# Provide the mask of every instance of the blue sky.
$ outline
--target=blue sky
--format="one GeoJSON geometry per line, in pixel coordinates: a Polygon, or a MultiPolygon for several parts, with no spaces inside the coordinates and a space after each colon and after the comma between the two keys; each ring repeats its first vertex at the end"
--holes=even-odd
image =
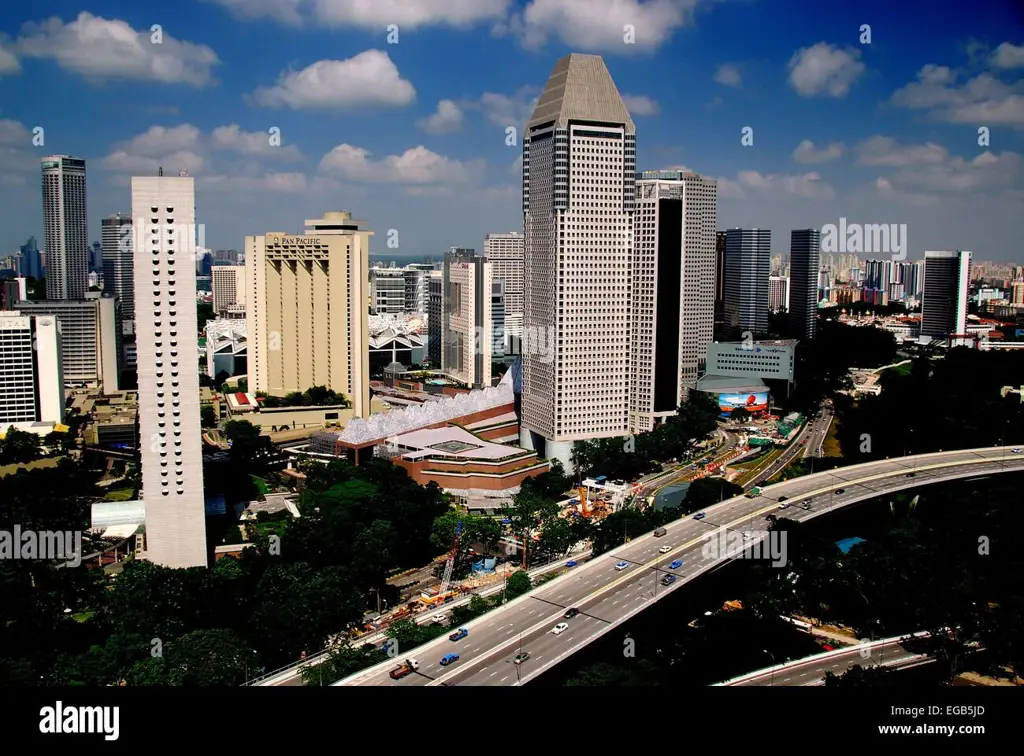
{"type": "Polygon", "coordinates": [[[911,260],[927,249],[971,249],[981,259],[1024,262],[1024,15],[1012,0],[933,5],[905,0],[812,2],[803,0],[174,0],[41,0],[7,7],[0,23],[0,257],[41,231],[39,157],[59,152],[88,159],[90,238],[99,239],[99,218],[129,208],[128,177],[186,168],[197,181],[197,212],[210,248],[241,248],[245,234],[301,231],[303,221],[331,209],[348,209],[376,230],[375,256],[438,254],[453,245],[482,248],[484,233],[521,229],[519,146],[506,146],[506,127],[522,127],[556,60],[570,51],[602,54],[637,123],[638,168],[686,167],[719,179],[719,227],[771,227],[775,252],[787,249],[789,229],[835,223],[906,223],[911,260]],[[386,249],[386,230],[398,229],[399,249],[386,249]],[[32,129],[42,126],[45,144],[32,146],[32,129]],[[741,144],[741,130],[753,128],[754,146],[741,144]],[[863,24],[870,24],[871,44],[860,44],[863,24]],[[632,45],[623,41],[626,24],[636,29],[632,45]],[[397,44],[388,44],[388,25],[398,28],[397,44]],[[979,145],[980,127],[988,128],[989,146],[979,145]],[[280,129],[280,146],[270,145],[272,128],[280,129]]]}

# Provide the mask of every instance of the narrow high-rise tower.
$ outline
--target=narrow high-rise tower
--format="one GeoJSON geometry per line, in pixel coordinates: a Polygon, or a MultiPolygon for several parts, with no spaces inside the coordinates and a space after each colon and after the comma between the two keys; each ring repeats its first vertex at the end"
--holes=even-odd
{"type": "Polygon", "coordinates": [[[133,178],[131,183],[133,228],[135,312],[138,363],[139,429],[143,492],[146,509],[146,556],[152,562],[174,568],[207,565],[206,529],[199,398],[195,257],[196,241],[194,178],[164,176],[133,178]]]}
{"type": "Polygon", "coordinates": [[[575,440],[619,436],[628,432],[629,406],[633,224],[635,193],[636,128],[601,57],[573,53],[557,61],[528,125],[523,141],[524,285],[522,444],[550,458],[558,458],[568,470],[572,445],[575,440]]]}
{"type": "Polygon", "coordinates": [[[42,196],[46,261],[46,295],[49,300],[83,300],[88,288],[88,265],[89,245],[87,229],[86,192],[86,160],[65,155],[54,155],[42,158],[42,196]]]}
{"type": "Polygon", "coordinates": [[[690,388],[694,387],[704,367],[707,348],[713,337],[715,296],[717,184],[711,179],[683,171],[648,171],[637,175],[631,352],[630,425],[632,433],[652,430],[655,424],[674,414],[690,388]]]}
{"type": "Polygon", "coordinates": [[[753,339],[768,331],[768,291],[771,266],[771,232],[767,229],[747,229],[733,228],[726,231],[724,311],[726,325],[734,334],[748,340],[744,333],[750,332],[753,339]]]}
{"type": "Polygon", "coordinates": [[[820,231],[816,229],[791,230],[789,290],[788,294],[790,335],[798,339],[812,339],[816,332],[820,261],[820,231]]]}
{"type": "Polygon", "coordinates": [[[922,300],[921,336],[948,340],[950,347],[965,344],[966,322],[971,261],[971,251],[926,251],[924,261],[924,288],[922,300]]]}

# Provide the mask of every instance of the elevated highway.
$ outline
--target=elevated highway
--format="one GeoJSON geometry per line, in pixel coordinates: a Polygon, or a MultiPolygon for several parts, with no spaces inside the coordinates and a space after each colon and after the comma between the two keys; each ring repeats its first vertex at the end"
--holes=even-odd
{"type": "Polygon", "coordinates": [[[339,685],[520,685],[535,677],[623,623],[669,593],[731,560],[736,554],[731,547],[712,554],[703,546],[723,533],[752,545],[765,539],[769,513],[804,522],[875,497],[935,483],[1010,472],[1024,472],[1024,454],[1014,454],[1008,446],[919,455],[862,464],[809,475],[769,486],[756,498],[736,497],[709,508],[701,521],[687,517],[669,524],[665,537],[635,534],[628,543],[594,559],[466,625],[470,635],[455,644],[443,637],[335,683],[339,685]],[[409,655],[420,661],[418,671],[394,682],[388,672],[409,655]],[[446,667],[439,666],[442,656],[457,652],[461,659],[446,667]],[[557,635],[550,630],[560,622],[568,622],[568,629],[557,635]],[[580,615],[564,621],[563,616],[568,608],[577,608],[580,615]],[[670,572],[677,578],[667,587],[660,582],[670,572]],[[522,652],[530,655],[521,665],[512,663],[522,652]],[[682,560],[682,566],[673,570],[668,566],[675,560],[682,560]],[[620,561],[628,565],[622,570],[614,569],[620,561]],[[783,497],[788,508],[779,509],[783,497]]]}

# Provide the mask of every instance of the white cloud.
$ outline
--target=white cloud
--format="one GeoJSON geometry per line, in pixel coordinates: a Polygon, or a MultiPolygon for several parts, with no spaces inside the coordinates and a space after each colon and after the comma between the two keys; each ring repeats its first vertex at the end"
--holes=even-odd
{"type": "Polygon", "coordinates": [[[330,27],[353,27],[383,32],[389,24],[399,25],[399,30],[442,25],[463,29],[485,21],[494,21],[504,17],[512,0],[204,0],[224,7],[240,19],[271,18],[290,25],[313,23],[330,27]]]}
{"type": "Polygon", "coordinates": [[[303,19],[299,9],[307,0],[202,0],[206,2],[222,6],[238,18],[247,20],[266,17],[271,18],[290,25],[300,25],[303,19]]]}
{"type": "Polygon", "coordinates": [[[996,48],[991,58],[991,63],[995,68],[1008,69],[1024,68],[1024,45],[1016,46],[1009,42],[1004,42],[996,48]]]}
{"type": "Polygon", "coordinates": [[[519,154],[512,164],[509,169],[509,174],[514,175],[522,176],[523,166],[523,155],[519,154]]]}
{"type": "Polygon", "coordinates": [[[0,145],[30,146],[31,142],[31,135],[27,128],[19,122],[9,119],[0,119],[0,145]]]}
{"type": "Polygon", "coordinates": [[[859,59],[861,55],[860,51],[854,48],[841,49],[823,41],[811,47],[803,48],[793,55],[789,63],[789,84],[802,96],[807,97],[824,94],[836,98],[845,96],[854,82],[864,73],[866,67],[859,59]]]}
{"type": "Polygon", "coordinates": [[[378,161],[369,160],[370,153],[364,149],[341,143],[324,156],[320,163],[320,169],[346,179],[366,182],[403,184],[466,183],[481,173],[486,164],[481,161],[460,162],[440,155],[420,146],[406,150],[402,155],[392,155],[378,161]]]}
{"type": "Polygon", "coordinates": [[[486,92],[478,100],[461,103],[465,109],[481,111],[490,123],[500,126],[511,126],[521,127],[529,120],[535,108],[541,92],[538,87],[530,85],[521,88],[512,96],[496,93],[486,92]]]}
{"type": "Polygon", "coordinates": [[[216,128],[212,133],[212,139],[215,147],[244,155],[259,155],[287,160],[300,160],[302,156],[298,148],[292,144],[283,144],[284,138],[283,132],[280,136],[282,142],[281,146],[272,146],[270,142],[271,138],[271,132],[245,132],[236,124],[216,128]]]}
{"type": "Polygon", "coordinates": [[[839,158],[843,152],[843,145],[840,143],[833,143],[822,149],[817,149],[811,140],[804,139],[793,152],[792,156],[795,161],[802,164],[819,164],[826,163],[839,158]]]}
{"type": "Polygon", "coordinates": [[[18,59],[14,52],[7,48],[4,39],[0,38],[0,75],[16,74],[21,72],[21,67],[18,59]]]}
{"type": "Polygon", "coordinates": [[[432,115],[417,121],[417,126],[428,133],[435,134],[445,134],[459,131],[462,127],[463,115],[461,108],[452,100],[445,99],[438,102],[436,110],[432,115]]]}
{"type": "Polygon", "coordinates": [[[512,0],[314,0],[314,13],[317,20],[329,26],[353,26],[380,31],[381,35],[389,24],[397,24],[401,33],[403,28],[413,29],[420,27],[442,25],[465,29],[484,21],[495,21],[505,16],[512,0]]]}
{"type": "Polygon", "coordinates": [[[287,106],[293,109],[314,108],[337,108],[357,106],[406,106],[415,99],[415,89],[409,81],[402,79],[397,68],[386,52],[370,49],[347,60],[321,60],[300,71],[286,71],[281,74],[275,87],[259,87],[252,96],[259,104],[269,107],[287,106]]]}
{"type": "Polygon", "coordinates": [[[531,0],[521,14],[516,14],[505,24],[498,25],[494,31],[499,36],[510,33],[518,37],[525,48],[534,49],[544,46],[552,35],[574,49],[590,52],[601,52],[626,55],[656,49],[668,40],[675,30],[687,24],[691,11],[699,4],[699,0],[569,0],[531,0]],[[634,43],[626,44],[624,29],[628,24],[635,29],[634,43]]]}
{"type": "Polygon", "coordinates": [[[927,117],[939,121],[977,125],[1004,125],[1024,130],[1024,80],[1011,84],[1004,83],[989,73],[982,73],[960,85],[956,84],[957,75],[947,67],[930,64],[923,67],[918,73],[918,81],[908,84],[894,93],[891,98],[892,105],[906,109],[926,111],[927,117]]]}
{"type": "Polygon", "coordinates": [[[310,190],[310,183],[305,174],[298,172],[277,173],[273,172],[268,172],[260,176],[251,177],[247,176],[234,176],[219,174],[197,178],[197,183],[202,187],[212,187],[219,191],[225,191],[233,193],[261,193],[266,192],[288,194],[304,194],[310,190]]]}
{"type": "Polygon", "coordinates": [[[933,205],[941,200],[937,196],[899,190],[895,189],[890,181],[883,177],[879,177],[875,183],[875,187],[879,196],[889,202],[895,201],[914,206],[921,207],[925,207],[933,205]]]}
{"type": "Polygon", "coordinates": [[[726,198],[739,199],[753,196],[768,199],[776,199],[787,195],[804,199],[819,200],[831,200],[835,195],[835,190],[829,185],[821,181],[821,177],[816,171],[798,175],[788,174],[762,174],[756,171],[740,171],[735,179],[717,178],[719,195],[726,198]]]}
{"type": "Polygon", "coordinates": [[[623,94],[622,98],[629,112],[633,116],[651,116],[660,113],[660,107],[656,101],[646,96],[623,94]]]}
{"type": "Polygon", "coordinates": [[[898,188],[913,189],[930,194],[940,193],[973,194],[992,191],[999,191],[1012,188],[1018,183],[1021,176],[1021,155],[1011,152],[1004,152],[998,155],[987,151],[968,160],[957,156],[940,163],[918,163],[901,168],[888,177],[892,185],[898,188]]]}
{"type": "Polygon", "coordinates": [[[200,87],[212,82],[211,69],[220,62],[215,52],[208,46],[177,40],[164,30],[160,45],[151,41],[152,32],[148,30],[136,31],[124,21],[105,19],[82,11],[75,20],[65,24],[57,16],[41,23],[25,24],[16,43],[16,51],[25,57],[54,59],[62,69],[79,73],[89,81],[98,82],[109,79],[121,79],[167,83],[182,83],[200,87]]]}
{"type": "Polygon", "coordinates": [[[741,74],[737,66],[732,64],[723,64],[718,69],[714,77],[715,82],[728,86],[736,88],[740,88],[742,84],[741,74]]]}
{"type": "Polygon", "coordinates": [[[149,174],[156,175],[157,169],[163,167],[169,175],[174,175],[174,171],[185,169],[191,174],[202,170],[205,165],[205,159],[195,152],[183,151],[168,153],[160,157],[149,157],[131,153],[125,150],[117,150],[101,160],[100,164],[103,169],[120,173],[129,173],[133,175],[149,174]]]}
{"type": "Polygon", "coordinates": [[[856,148],[859,156],[858,163],[862,165],[876,166],[899,167],[927,164],[941,164],[948,160],[948,151],[940,145],[933,143],[927,143],[923,145],[900,145],[892,138],[877,135],[859,143],[856,148]]]}

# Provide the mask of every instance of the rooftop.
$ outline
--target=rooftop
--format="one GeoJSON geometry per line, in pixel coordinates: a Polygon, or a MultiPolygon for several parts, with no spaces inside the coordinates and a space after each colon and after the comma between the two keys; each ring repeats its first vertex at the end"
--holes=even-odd
{"type": "Polygon", "coordinates": [[[488,442],[461,428],[450,426],[442,428],[418,430],[388,439],[388,445],[411,449],[410,453],[402,455],[405,459],[416,459],[429,456],[441,456],[466,459],[479,459],[498,460],[523,454],[523,449],[488,442]]]}
{"type": "Polygon", "coordinates": [[[697,390],[719,393],[734,393],[763,392],[768,390],[766,384],[757,377],[728,376],[709,374],[699,379],[696,386],[697,390]]]}

